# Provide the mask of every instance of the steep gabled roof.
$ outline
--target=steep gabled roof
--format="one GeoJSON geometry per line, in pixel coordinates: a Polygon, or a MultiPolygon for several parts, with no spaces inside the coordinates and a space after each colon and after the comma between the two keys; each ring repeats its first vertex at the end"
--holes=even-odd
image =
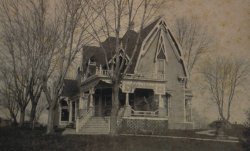
{"type": "MultiPolygon", "coordinates": [[[[98,65],[102,64],[103,66],[106,62],[105,61],[105,56],[107,56],[107,58],[108,60],[113,57],[115,50],[116,38],[114,37],[108,37],[102,44],[105,50],[103,50],[103,48],[94,46],[87,46],[83,48],[83,70],[85,70],[86,64],[88,60],[92,57],[96,58],[95,59],[96,64],[98,65]]],[[[139,33],[133,30],[128,30],[120,40],[124,47],[126,47],[125,52],[129,57],[132,57],[133,52],[135,48],[137,39],[139,35],[139,33]]],[[[140,52],[141,46],[143,41],[148,35],[160,19],[161,18],[158,18],[144,28],[142,29],[138,45],[133,58],[132,63],[129,69],[128,73],[133,73],[135,68],[138,57],[140,52]]]]}

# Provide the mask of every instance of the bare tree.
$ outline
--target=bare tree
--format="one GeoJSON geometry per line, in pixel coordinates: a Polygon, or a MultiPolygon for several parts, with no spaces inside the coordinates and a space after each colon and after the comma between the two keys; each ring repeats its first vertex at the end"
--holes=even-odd
{"type": "Polygon", "coordinates": [[[30,121],[32,124],[35,119],[36,109],[42,90],[42,84],[41,71],[43,71],[45,58],[49,58],[48,52],[51,48],[51,43],[55,41],[56,34],[53,33],[52,27],[47,27],[52,23],[45,21],[46,15],[46,1],[42,0],[25,0],[21,1],[15,0],[2,0],[1,3],[1,24],[2,29],[1,33],[3,46],[5,50],[5,55],[7,59],[5,59],[5,63],[11,65],[11,72],[13,79],[17,96],[16,100],[20,107],[21,116],[20,117],[20,126],[23,123],[25,115],[25,110],[30,100],[31,101],[32,107],[30,115],[30,121]]]}
{"type": "MultiPolygon", "coordinates": [[[[37,122],[38,123],[39,121],[41,116],[47,108],[48,107],[46,99],[44,95],[42,94],[39,101],[38,102],[36,109],[35,116],[35,117],[31,124],[32,124],[31,127],[33,130],[35,127],[37,122]]],[[[27,115],[30,116],[31,116],[31,113],[33,113],[28,110],[27,115]]]]}
{"type": "Polygon", "coordinates": [[[200,23],[199,23],[197,19],[193,18],[187,18],[181,17],[183,18],[177,18],[175,25],[175,34],[178,41],[182,48],[183,52],[184,60],[186,64],[189,76],[191,76],[192,71],[196,64],[201,58],[205,53],[207,53],[212,41],[205,27],[200,23]]]}
{"type": "Polygon", "coordinates": [[[231,115],[231,108],[233,101],[236,101],[235,96],[238,92],[238,91],[245,82],[247,77],[249,74],[249,65],[244,59],[240,59],[221,57],[217,57],[214,62],[210,60],[205,62],[203,66],[202,67],[201,72],[204,78],[210,92],[212,101],[214,102],[218,110],[219,115],[223,123],[229,123],[229,122],[231,115]]]}
{"type": "Polygon", "coordinates": [[[1,3],[1,11],[3,15],[1,16],[2,26],[3,43],[12,66],[12,71],[18,96],[17,102],[19,103],[21,114],[21,121],[23,121],[26,107],[30,99],[32,103],[31,116],[31,121],[35,120],[36,107],[42,91],[44,92],[48,103],[49,109],[47,133],[53,133],[53,128],[54,112],[62,91],[63,85],[63,81],[67,74],[67,72],[77,54],[86,43],[89,38],[86,33],[86,29],[89,25],[84,21],[83,10],[85,11],[85,14],[90,14],[90,9],[86,5],[89,0],[57,0],[53,6],[49,7],[47,0],[25,0],[21,1],[17,0],[3,0],[1,3]]]}
{"type": "Polygon", "coordinates": [[[82,50],[83,46],[85,46],[90,40],[89,35],[88,37],[87,29],[91,23],[95,20],[95,15],[91,14],[91,9],[86,5],[91,0],[73,0],[75,1],[67,0],[59,0],[56,6],[57,11],[55,15],[57,19],[56,26],[57,27],[55,31],[58,35],[58,39],[56,43],[51,43],[55,51],[51,51],[51,56],[49,60],[44,62],[45,66],[43,76],[43,84],[42,88],[47,100],[49,109],[47,129],[47,134],[50,134],[54,132],[53,125],[54,127],[54,114],[56,107],[61,95],[64,83],[63,83],[68,71],[78,52],[82,50]],[[93,20],[87,22],[85,15],[92,16],[93,20]]]}
{"type": "Polygon", "coordinates": [[[1,80],[1,84],[0,91],[1,101],[4,107],[8,109],[10,117],[13,122],[14,125],[17,125],[17,117],[19,110],[19,106],[15,100],[15,93],[13,88],[14,88],[12,76],[8,70],[6,68],[2,67],[1,70],[1,77],[0,75],[1,80]]]}
{"type": "MultiPolygon", "coordinates": [[[[40,102],[39,100],[39,104],[38,102],[35,118],[34,123],[39,122],[41,116],[47,108],[48,107],[47,102],[48,101],[42,100],[40,102]]],[[[42,99],[44,98],[39,98],[42,99]]]]}
{"type": "MultiPolygon", "coordinates": [[[[123,78],[126,74],[129,69],[133,59],[136,51],[140,42],[142,42],[141,36],[141,32],[145,25],[154,15],[158,9],[164,2],[160,0],[141,0],[137,1],[133,0],[104,0],[102,1],[94,1],[88,4],[96,13],[100,15],[97,22],[91,24],[91,32],[93,37],[103,50],[105,55],[106,66],[109,72],[109,76],[112,82],[112,99],[111,122],[111,135],[116,135],[117,131],[117,116],[119,108],[119,89],[121,82],[123,78]],[[110,46],[115,48],[113,52],[110,53],[114,55],[113,61],[109,62],[110,56],[108,56],[109,48],[105,48],[104,44],[102,43],[102,39],[112,37],[110,36],[114,36],[115,40],[115,46],[110,46]],[[133,35],[128,35],[123,41],[121,38],[122,33],[132,30],[132,28],[137,21],[138,25],[138,33],[137,37],[133,37],[133,35]],[[129,48],[128,43],[129,39],[131,41],[133,38],[135,46],[127,64],[125,59],[129,48]],[[120,54],[122,49],[125,53],[120,54]]],[[[84,15],[89,19],[87,20],[92,20],[92,16],[84,15]]]]}

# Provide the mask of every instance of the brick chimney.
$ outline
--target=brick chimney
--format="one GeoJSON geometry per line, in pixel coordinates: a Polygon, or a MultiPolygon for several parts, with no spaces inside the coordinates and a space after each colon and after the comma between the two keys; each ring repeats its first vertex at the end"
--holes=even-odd
{"type": "Polygon", "coordinates": [[[134,30],[134,22],[132,21],[129,26],[129,30],[134,30]]]}

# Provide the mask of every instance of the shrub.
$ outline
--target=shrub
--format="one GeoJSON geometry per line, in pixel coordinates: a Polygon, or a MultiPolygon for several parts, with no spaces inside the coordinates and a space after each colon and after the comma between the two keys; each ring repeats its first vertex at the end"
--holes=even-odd
{"type": "Polygon", "coordinates": [[[243,148],[247,151],[249,151],[250,149],[250,109],[247,113],[247,120],[244,125],[245,129],[243,133],[243,139],[241,141],[243,148]]]}

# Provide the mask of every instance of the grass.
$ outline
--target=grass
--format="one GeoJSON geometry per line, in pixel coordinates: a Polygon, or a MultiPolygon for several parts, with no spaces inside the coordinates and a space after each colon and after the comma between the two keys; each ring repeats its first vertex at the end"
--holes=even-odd
{"type": "Polygon", "coordinates": [[[45,135],[45,129],[37,129],[32,131],[28,129],[13,128],[7,127],[5,128],[0,128],[0,150],[3,151],[53,151],[61,150],[59,151],[243,151],[239,143],[228,143],[205,141],[201,141],[181,139],[161,138],[144,137],[128,136],[118,136],[114,137],[101,135],[92,136],[74,135],[69,135],[63,136],[59,133],[52,135],[45,135]]]}

